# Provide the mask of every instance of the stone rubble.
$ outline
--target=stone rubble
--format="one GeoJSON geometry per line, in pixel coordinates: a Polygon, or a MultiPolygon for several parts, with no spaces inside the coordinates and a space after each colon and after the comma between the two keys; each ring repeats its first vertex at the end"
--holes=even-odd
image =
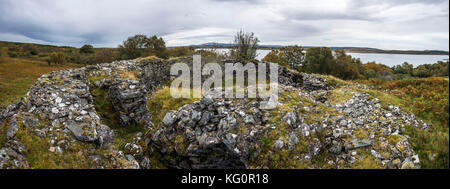
{"type": "MultiPolygon", "coordinates": [[[[31,88],[27,95],[18,102],[10,105],[0,112],[0,125],[8,124],[4,146],[0,146],[0,168],[30,168],[26,156],[26,147],[17,139],[16,135],[22,125],[38,137],[48,139],[51,145],[48,150],[53,153],[65,154],[70,145],[76,141],[94,144],[99,148],[110,149],[106,155],[88,154],[98,168],[105,168],[105,160],[116,162],[112,167],[121,168],[152,168],[151,153],[159,153],[163,155],[162,161],[172,168],[267,168],[269,165],[254,165],[254,158],[261,154],[272,154],[303,151],[295,156],[299,161],[311,161],[323,153],[329,154],[324,161],[333,168],[347,168],[357,162],[359,158],[369,155],[386,168],[420,168],[420,160],[409,142],[409,136],[405,135],[405,124],[426,130],[432,127],[408,113],[393,105],[383,106],[379,100],[363,92],[352,92],[352,97],[340,104],[332,104],[328,99],[333,87],[329,85],[326,79],[314,74],[299,73],[283,67],[279,68],[280,95],[293,91],[301,97],[309,100],[313,105],[290,106],[291,111],[278,111],[259,109],[261,99],[235,99],[213,98],[215,90],[210,91],[200,100],[191,104],[186,104],[177,110],[169,111],[158,125],[152,124],[152,117],[147,106],[147,95],[170,81],[169,67],[174,63],[185,59],[164,61],[160,60],[146,61],[129,60],[88,66],[83,68],[58,71],[43,75],[31,88]],[[91,93],[91,87],[105,90],[114,108],[118,113],[121,126],[142,125],[151,132],[145,133],[137,132],[133,139],[124,143],[122,150],[111,149],[117,136],[116,131],[104,123],[94,106],[94,97],[91,93]],[[336,114],[321,115],[320,119],[307,121],[311,115],[317,113],[318,104],[333,110],[336,114]],[[286,137],[269,138],[275,132],[284,132],[286,137]],[[280,123],[274,125],[273,121],[278,115],[280,123]],[[92,83],[90,78],[101,78],[92,83]],[[117,162],[127,162],[124,167],[117,162]]],[[[354,86],[365,90],[365,86],[357,84],[354,86]]],[[[282,101],[277,106],[286,106],[282,101]]]]}

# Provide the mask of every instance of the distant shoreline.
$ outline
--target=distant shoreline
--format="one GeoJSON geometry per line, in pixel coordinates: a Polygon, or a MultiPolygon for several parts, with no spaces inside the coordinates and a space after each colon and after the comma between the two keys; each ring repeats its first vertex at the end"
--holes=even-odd
{"type": "MultiPolygon", "coordinates": [[[[347,53],[359,53],[382,54],[399,54],[420,55],[449,55],[449,51],[437,50],[384,50],[375,48],[363,47],[327,47],[333,50],[343,50],[347,53]]],[[[233,47],[233,44],[221,43],[207,43],[200,45],[178,46],[170,46],[166,48],[187,47],[193,47],[197,49],[205,48],[206,49],[229,49],[233,47]]],[[[59,46],[44,44],[30,43],[16,42],[4,41],[0,41],[0,43],[7,44],[13,44],[18,45],[31,44],[40,46],[53,47],[60,48],[77,49],[79,48],[68,46],[59,46]]],[[[272,50],[279,49],[285,47],[280,45],[261,45],[256,48],[259,50],[272,50]]],[[[117,49],[114,47],[109,48],[107,47],[97,47],[94,49],[117,49]]],[[[302,46],[306,49],[315,47],[317,46],[302,46]]]]}
{"type": "Polygon", "coordinates": [[[348,50],[343,50],[347,53],[354,53],[377,54],[399,54],[416,55],[447,55],[448,57],[449,53],[447,52],[448,53],[442,52],[437,52],[419,51],[397,51],[399,50],[391,51],[386,51],[382,52],[378,51],[372,51],[348,50]]]}
{"type": "MultiPolygon", "coordinates": [[[[445,51],[437,50],[422,50],[424,51],[416,50],[385,50],[373,48],[359,47],[329,47],[330,49],[335,50],[343,50],[347,53],[360,53],[381,54],[399,54],[420,55],[449,55],[449,52],[445,51]]],[[[221,45],[217,46],[209,45],[199,45],[195,46],[192,46],[198,49],[204,48],[207,49],[228,49],[232,48],[231,46],[221,45]]],[[[261,50],[273,50],[282,48],[282,46],[277,46],[275,47],[267,45],[268,46],[261,46],[256,49],[261,50]]],[[[304,46],[303,48],[307,49],[310,48],[314,48],[311,46],[304,46]]]]}

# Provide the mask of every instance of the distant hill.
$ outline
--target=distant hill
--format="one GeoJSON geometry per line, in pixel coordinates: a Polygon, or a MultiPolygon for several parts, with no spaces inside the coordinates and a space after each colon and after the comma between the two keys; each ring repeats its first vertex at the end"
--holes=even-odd
{"type": "MultiPolygon", "coordinates": [[[[230,48],[234,46],[234,44],[228,43],[224,43],[208,42],[210,43],[206,43],[198,45],[192,45],[193,47],[198,48],[230,48]]],[[[285,46],[277,45],[259,45],[258,48],[270,48],[272,49],[281,48],[285,46]]]]}
{"type": "MultiPolygon", "coordinates": [[[[407,54],[428,55],[449,55],[449,51],[433,50],[422,50],[424,51],[416,50],[384,50],[375,48],[363,47],[328,47],[332,50],[343,50],[347,52],[356,53],[372,53],[393,54],[407,54]]],[[[198,45],[192,45],[193,47],[198,48],[230,48],[234,46],[234,44],[227,43],[223,43],[209,42],[210,43],[206,43],[198,45]]],[[[278,45],[259,45],[258,48],[263,49],[276,49],[281,48],[286,46],[278,45]]],[[[316,47],[318,46],[303,46],[303,48],[311,48],[316,47]]]]}
{"type": "MultiPolygon", "coordinates": [[[[374,48],[366,47],[328,47],[332,50],[343,50],[350,53],[370,53],[393,54],[406,54],[427,55],[449,55],[449,51],[435,50],[386,50],[374,48]]],[[[21,47],[26,44],[32,44],[36,46],[38,50],[45,53],[59,51],[70,51],[78,48],[67,46],[59,46],[28,43],[12,42],[0,41],[0,51],[2,47],[13,47],[11,46],[21,47]]],[[[203,44],[197,45],[187,45],[197,48],[232,48],[235,44],[227,43],[208,42],[203,44]]],[[[278,49],[286,46],[282,45],[259,45],[258,48],[261,49],[278,49]]],[[[319,46],[301,46],[306,49],[308,48],[317,47],[319,46]]],[[[96,50],[107,49],[108,48],[104,48],[95,48],[96,50]]],[[[109,48],[108,49],[117,49],[115,48],[109,48]]],[[[175,48],[173,47],[167,47],[170,48],[175,48]]]]}

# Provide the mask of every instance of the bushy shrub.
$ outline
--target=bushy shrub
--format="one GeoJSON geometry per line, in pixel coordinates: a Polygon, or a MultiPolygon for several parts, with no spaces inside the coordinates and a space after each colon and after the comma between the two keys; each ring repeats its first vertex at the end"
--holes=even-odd
{"type": "Polygon", "coordinates": [[[364,71],[364,75],[366,79],[374,78],[384,80],[391,80],[394,78],[393,74],[393,70],[387,66],[382,64],[379,64],[375,62],[369,62],[365,64],[363,64],[364,71]]]}
{"type": "Polygon", "coordinates": [[[331,70],[332,70],[330,74],[337,77],[348,80],[349,79],[357,79],[362,78],[361,72],[363,72],[363,67],[362,63],[359,59],[353,58],[349,55],[347,55],[344,51],[340,50],[336,50],[335,53],[335,63],[330,65],[332,66],[331,70]]]}
{"type": "Polygon", "coordinates": [[[8,51],[7,53],[9,57],[13,58],[18,57],[18,53],[14,51],[8,51]]]}
{"type": "Polygon", "coordinates": [[[406,62],[405,62],[401,65],[397,65],[392,67],[392,69],[395,75],[396,74],[411,74],[413,70],[413,65],[406,62]]]}
{"type": "Polygon", "coordinates": [[[17,45],[11,45],[8,47],[8,51],[17,52],[19,52],[21,50],[19,46],[17,45]]]}
{"type": "Polygon", "coordinates": [[[36,47],[32,44],[26,44],[22,47],[22,51],[28,54],[33,55],[38,55],[39,53],[36,47]]]}
{"type": "Polygon", "coordinates": [[[90,54],[94,53],[94,49],[92,45],[87,44],[85,45],[84,45],[80,48],[79,52],[82,53],[90,54]]]}
{"type": "Polygon", "coordinates": [[[284,53],[283,51],[278,49],[271,50],[271,51],[261,60],[267,62],[277,63],[282,66],[288,66],[285,59],[284,58],[284,53]]]}
{"type": "Polygon", "coordinates": [[[305,54],[304,49],[300,46],[294,45],[296,46],[291,46],[280,48],[282,49],[277,49],[273,50],[265,56],[262,60],[263,61],[272,62],[280,64],[280,65],[289,67],[293,69],[297,69],[304,65],[305,61],[305,54]]]}
{"type": "Polygon", "coordinates": [[[113,60],[117,60],[117,58],[113,50],[111,49],[105,49],[96,53],[92,61],[92,62],[96,64],[101,63],[109,63],[115,61],[113,60]]]}
{"type": "Polygon", "coordinates": [[[412,70],[411,75],[417,77],[421,77],[440,76],[448,76],[449,74],[449,63],[447,60],[446,62],[440,61],[436,62],[438,63],[430,64],[426,64],[420,65],[412,70]]]}

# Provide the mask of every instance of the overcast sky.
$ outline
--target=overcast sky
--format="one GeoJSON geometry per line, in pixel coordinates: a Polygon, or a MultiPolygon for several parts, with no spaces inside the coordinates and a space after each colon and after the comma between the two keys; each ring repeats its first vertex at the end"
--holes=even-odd
{"type": "Polygon", "coordinates": [[[254,32],[263,44],[275,44],[284,45],[297,44],[305,46],[348,46],[371,47],[385,49],[406,49],[423,50],[428,49],[449,50],[449,0],[322,0],[318,1],[306,0],[286,0],[282,1],[256,0],[197,0],[181,1],[159,0],[0,0],[0,40],[74,46],[79,47],[83,44],[92,44],[96,47],[115,47],[129,36],[136,34],[156,35],[161,36],[166,40],[167,46],[175,46],[206,43],[207,42],[232,42],[234,33],[241,29],[254,32]]]}

